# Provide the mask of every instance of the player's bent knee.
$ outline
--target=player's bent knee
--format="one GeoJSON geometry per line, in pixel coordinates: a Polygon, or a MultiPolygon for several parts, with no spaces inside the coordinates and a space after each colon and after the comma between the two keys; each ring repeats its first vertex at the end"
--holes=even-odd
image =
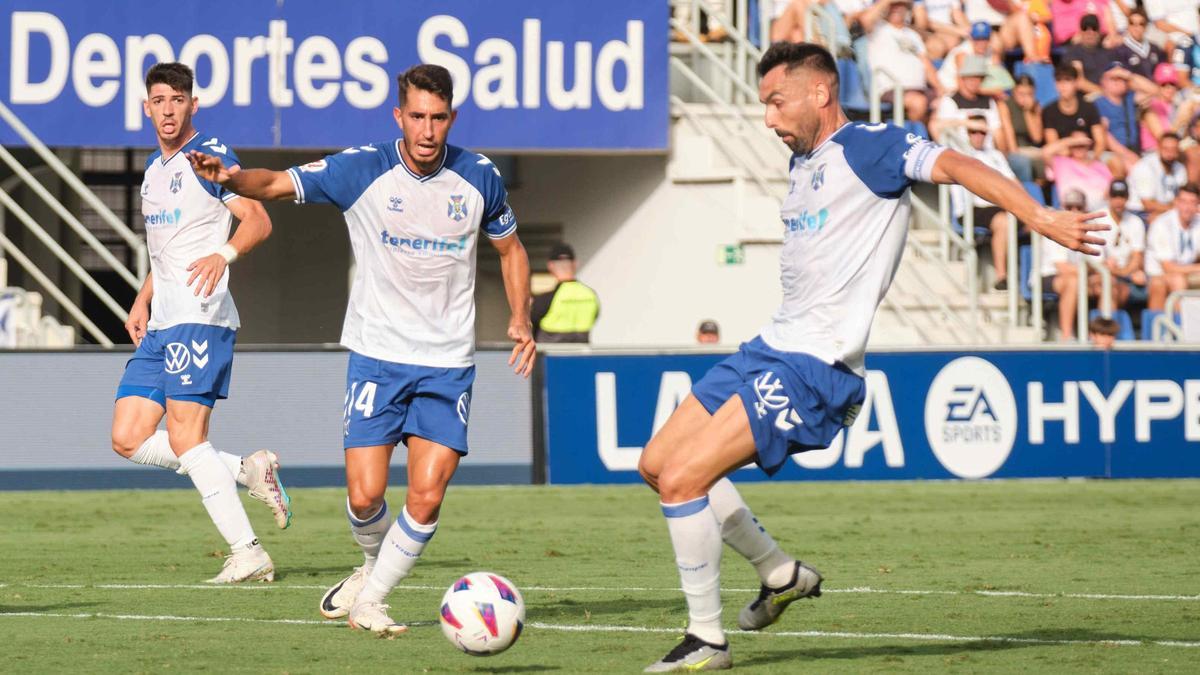
{"type": "Polygon", "coordinates": [[[444,496],[444,490],[438,489],[415,489],[410,487],[406,497],[406,507],[411,517],[419,523],[426,524],[433,522],[437,519],[444,496]]]}
{"type": "Polygon", "coordinates": [[[699,474],[686,466],[676,464],[665,467],[657,477],[658,492],[663,503],[676,503],[686,501],[700,497],[706,494],[711,485],[707,485],[699,474]]]}
{"type": "Polygon", "coordinates": [[[114,427],[112,431],[112,449],[119,455],[127,459],[132,457],[140,446],[146,439],[149,435],[141,435],[132,429],[126,428],[114,427]]]}
{"type": "Polygon", "coordinates": [[[364,520],[378,513],[384,502],[384,497],[382,493],[377,495],[369,494],[359,490],[350,490],[348,494],[348,500],[349,508],[356,518],[364,520]]]}

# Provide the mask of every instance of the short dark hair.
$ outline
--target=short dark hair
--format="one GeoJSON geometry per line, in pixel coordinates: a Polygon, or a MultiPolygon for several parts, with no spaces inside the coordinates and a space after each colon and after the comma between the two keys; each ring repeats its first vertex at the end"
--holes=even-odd
{"type": "Polygon", "coordinates": [[[1036,82],[1031,75],[1023,73],[1015,78],[1015,82],[1014,86],[1027,86],[1036,87],[1036,82]]]}
{"type": "Polygon", "coordinates": [[[186,65],[176,62],[167,62],[165,63],[158,63],[151,67],[147,73],[145,81],[147,92],[155,84],[165,84],[177,91],[191,95],[193,90],[194,78],[193,71],[186,65]]]}
{"type": "Polygon", "coordinates": [[[1188,183],[1179,188],[1179,192],[1187,192],[1199,198],[1200,198],[1200,185],[1193,183],[1188,183]]]}
{"type": "Polygon", "coordinates": [[[1088,327],[1090,332],[1095,334],[1111,336],[1117,336],[1120,331],[1120,326],[1117,321],[1111,318],[1107,318],[1098,316],[1091,320],[1088,327]]]}
{"type": "Polygon", "coordinates": [[[432,64],[418,64],[400,74],[397,79],[399,87],[398,94],[398,101],[399,107],[403,107],[406,100],[407,90],[410,86],[423,91],[431,92],[448,103],[452,103],[453,95],[453,82],[449,71],[443,66],[432,64]]]}
{"type": "Polygon", "coordinates": [[[1179,135],[1172,131],[1169,131],[1162,134],[1159,138],[1159,143],[1169,138],[1174,140],[1177,142],[1182,141],[1179,135]]]}
{"type": "Polygon", "coordinates": [[[808,68],[828,75],[832,79],[834,91],[837,91],[839,80],[836,62],[830,52],[820,45],[809,43],[774,42],[764,53],[757,67],[758,77],[763,77],[777,66],[784,64],[788,73],[797,68],[808,68]]]}
{"type": "Polygon", "coordinates": [[[1072,64],[1071,62],[1064,60],[1054,67],[1054,75],[1055,81],[1068,80],[1076,80],[1078,77],[1078,72],[1072,64]]]}
{"type": "Polygon", "coordinates": [[[1096,30],[1100,30],[1100,24],[1098,16],[1095,14],[1089,13],[1080,18],[1080,29],[1083,30],[1089,29],[1096,30]]]}
{"type": "Polygon", "coordinates": [[[1148,13],[1140,6],[1135,6],[1130,12],[1130,17],[1134,16],[1134,15],[1142,17],[1147,23],[1149,22],[1148,13]]]}

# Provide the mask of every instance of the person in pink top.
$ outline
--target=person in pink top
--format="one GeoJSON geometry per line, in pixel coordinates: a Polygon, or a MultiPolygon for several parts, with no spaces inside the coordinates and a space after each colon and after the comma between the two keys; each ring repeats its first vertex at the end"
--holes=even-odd
{"type": "Polygon", "coordinates": [[[1144,152],[1156,150],[1158,146],[1158,139],[1165,133],[1172,131],[1176,108],[1174,101],[1180,89],[1178,72],[1173,64],[1164,62],[1157,65],[1154,70],[1154,81],[1159,87],[1159,93],[1148,100],[1141,118],[1141,145],[1144,152]]]}
{"type": "Polygon", "coordinates": [[[1092,151],[1093,143],[1092,138],[1085,132],[1080,130],[1072,133],[1066,138],[1049,143],[1043,149],[1043,155],[1047,168],[1047,177],[1054,182],[1058,195],[1063,196],[1072,191],[1078,191],[1086,197],[1086,210],[1093,211],[1102,210],[1106,205],[1108,188],[1114,178],[1106,164],[1095,157],[1092,151]]]}
{"type": "Polygon", "coordinates": [[[1051,0],[1050,9],[1053,21],[1051,26],[1054,45],[1063,45],[1069,43],[1078,31],[1082,17],[1089,14],[1096,15],[1100,21],[1100,31],[1106,40],[1114,35],[1113,22],[1109,0],[1051,0]]]}

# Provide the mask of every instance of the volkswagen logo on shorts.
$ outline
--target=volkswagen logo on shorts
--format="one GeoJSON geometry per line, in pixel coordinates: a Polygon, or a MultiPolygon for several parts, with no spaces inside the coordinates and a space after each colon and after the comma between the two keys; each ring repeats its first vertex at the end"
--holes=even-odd
{"type": "Polygon", "coordinates": [[[988,477],[1004,465],[1013,447],[1017,429],[1017,411],[1012,389],[1003,373],[992,363],[977,357],[961,357],[945,365],[930,385],[925,401],[925,426],[928,441],[935,456],[950,473],[958,477],[975,479],[988,477]]]}
{"type": "Polygon", "coordinates": [[[470,392],[464,392],[458,399],[456,407],[458,416],[461,422],[465,425],[468,423],[470,404],[470,392]]]}
{"type": "Polygon", "coordinates": [[[179,343],[171,343],[166,346],[164,364],[166,373],[172,375],[177,374],[187,369],[191,362],[191,354],[186,345],[179,343]]]}

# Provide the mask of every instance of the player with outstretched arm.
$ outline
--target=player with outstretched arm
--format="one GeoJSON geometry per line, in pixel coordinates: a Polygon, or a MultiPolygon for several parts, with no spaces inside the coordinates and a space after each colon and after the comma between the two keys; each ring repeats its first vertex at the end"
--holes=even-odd
{"type": "Polygon", "coordinates": [[[204,506],[231,550],[222,570],[210,583],[273,580],[274,564],[257,540],[237,493],[237,482],[270,508],[280,529],[288,526],[291,518],[290,501],[278,477],[276,454],[262,449],[244,458],[214,449],[207,439],[212,409],[218,399],[226,398],[232,370],[233,348],[240,319],[228,287],[230,263],[265,240],[271,232],[271,222],[261,203],[232,193],[192,172],[188,153],[205,154],[237,167],[237,157],[223,140],[196,132],[192,119],[200,103],[193,95],[193,73],[185,64],[158,63],[147,72],[145,112],[155,126],[159,149],[148,158],[140,197],[152,270],[134,301],[125,327],[137,348],[120,381],[113,415],[112,448],[135,463],[163,467],[188,475],[203,496],[204,506]],[[235,216],[241,221],[232,239],[228,236],[235,216]],[[156,430],[165,415],[166,431],[156,430]]]}
{"type": "Polygon", "coordinates": [[[399,633],[406,629],[388,616],[384,598],[409,573],[437,528],[439,511],[450,480],[467,449],[467,427],[474,376],[474,294],[477,237],[481,230],[498,250],[511,314],[507,335],[516,343],[508,363],[527,378],[537,352],[530,325],[529,263],[499,170],[485,157],[446,143],[456,113],[451,109],[452,83],[448,70],[436,65],[418,65],[399,76],[399,106],[392,111],[403,136],[397,140],[360,146],[284,172],[223,166],[220,158],[195,152],[190,157],[198,173],[236,193],[260,199],[294,199],[300,203],[331,203],[343,211],[357,263],[341,341],[350,351],[344,409],[344,440],[348,495],[347,511],[353,536],[364,552],[365,562],[323,596],[319,611],[328,618],[349,617],[350,626],[382,633],[399,633]],[[398,441],[407,445],[408,490],[400,514],[390,512],[385,497],[391,455],[398,441]]]}
{"type": "Polygon", "coordinates": [[[761,580],[760,594],[738,616],[743,630],[759,630],[773,623],[792,600],[819,595],[822,578],[816,569],[784,553],[751,512],[727,476],[751,461],[770,474],[778,470],[792,453],[827,447],[840,430],[852,423],[865,396],[864,354],[874,314],[890,285],[902,255],[910,216],[910,187],[917,181],[959,185],[1010,212],[1041,234],[1075,250],[1095,255],[1104,242],[1095,233],[1108,227],[1091,221],[1104,215],[1053,211],[1034,202],[1021,186],[975,160],[886,124],[851,124],[839,106],[836,62],[825,48],[807,43],[776,43],[764,54],[758,67],[766,123],[793,152],[789,166],[791,188],[780,210],[785,229],[781,260],[783,304],[759,336],[741,346],[738,352],[709,371],[645,448],[638,467],[645,481],[659,494],[690,615],[684,640],[646,671],[718,670],[732,666],[729,646],[720,622],[719,567],[723,541],[753,564],[761,580]]]}

